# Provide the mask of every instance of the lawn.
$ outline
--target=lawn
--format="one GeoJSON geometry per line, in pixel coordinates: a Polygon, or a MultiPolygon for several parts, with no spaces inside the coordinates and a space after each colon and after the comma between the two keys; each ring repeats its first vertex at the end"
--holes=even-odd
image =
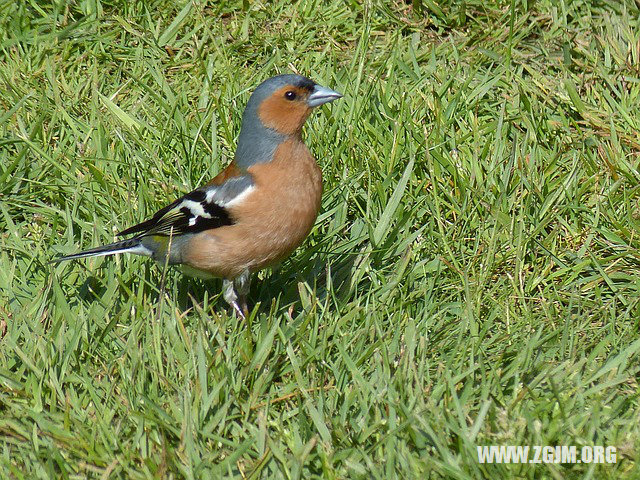
{"type": "Polygon", "coordinates": [[[112,0],[26,1],[0,3],[0,478],[66,478],[507,479],[640,479],[640,39],[639,1],[474,0],[234,2],[112,0]],[[143,258],[118,256],[51,265],[52,258],[113,241],[117,231],[134,224],[210,178],[232,160],[244,105],[254,87],[272,74],[298,72],[344,94],[344,98],[314,112],[303,133],[323,172],[325,189],[321,214],[307,242],[278,268],[255,276],[250,296],[253,312],[247,321],[235,317],[221,297],[221,282],[192,279],[143,258]],[[615,445],[618,459],[612,464],[481,464],[476,453],[481,445],[615,445]]]}

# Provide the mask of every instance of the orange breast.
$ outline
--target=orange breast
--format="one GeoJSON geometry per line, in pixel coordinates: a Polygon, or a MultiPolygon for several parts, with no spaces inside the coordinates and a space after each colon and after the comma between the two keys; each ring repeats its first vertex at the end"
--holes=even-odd
{"type": "Polygon", "coordinates": [[[285,258],[304,241],[314,224],[320,207],[322,191],[321,172],[307,148],[299,139],[285,141],[277,148],[272,162],[252,166],[247,169],[254,176],[255,188],[242,203],[229,207],[236,224],[197,234],[190,242],[186,250],[184,259],[188,265],[216,276],[232,279],[247,268],[253,272],[277,263],[285,258]]]}

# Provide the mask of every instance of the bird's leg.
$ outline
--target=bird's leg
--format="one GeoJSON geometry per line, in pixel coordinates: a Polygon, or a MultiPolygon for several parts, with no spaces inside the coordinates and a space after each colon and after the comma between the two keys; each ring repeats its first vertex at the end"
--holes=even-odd
{"type": "Polygon", "coordinates": [[[240,276],[236,277],[233,282],[234,288],[237,295],[240,307],[243,313],[243,317],[249,316],[249,312],[247,304],[247,296],[250,290],[250,273],[248,269],[245,269],[240,276]]]}
{"type": "Polygon", "coordinates": [[[237,314],[244,319],[245,315],[242,308],[241,309],[238,303],[238,296],[234,288],[234,281],[223,279],[223,297],[228,304],[233,307],[237,314]]]}

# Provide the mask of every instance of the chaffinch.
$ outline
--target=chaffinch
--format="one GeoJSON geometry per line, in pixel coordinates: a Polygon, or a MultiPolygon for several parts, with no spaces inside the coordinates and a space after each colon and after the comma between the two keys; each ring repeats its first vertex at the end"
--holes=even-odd
{"type": "Polygon", "coordinates": [[[242,117],[242,126],[234,159],[231,164],[208,183],[183,196],[160,210],[148,220],[121,231],[118,235],[135,235],[128,239],[58,258],[56,262],[88,257],[127,253],[149,256],[162,264],[180,265],[190,275],[222,277],[224,298],[242,318],[248,313],[246,298],[249,291],[251,274],[285,259],[304,241],[314,224],[320,207],[322,190],[321,172],[301,137],[302,126],[313,108],[338,99],[343,96],[300,75],[289,74],[272,77],[260,84],[251,95],[242,117]]]}

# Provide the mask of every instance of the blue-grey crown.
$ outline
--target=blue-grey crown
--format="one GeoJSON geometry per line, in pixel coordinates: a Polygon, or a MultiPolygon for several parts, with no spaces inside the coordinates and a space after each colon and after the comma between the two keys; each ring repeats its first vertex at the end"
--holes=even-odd
{"type": "Polygon", "coordinates": [[[246,110],[254,110],[267,98],[279,89],[287,85],[291,85],[311,90],[315,87],[316,83],[309,79],[303,76],[295,74],[284,74],[282,75],[274,76],[264,81],[255,89],[248,102],[246,110]]]}

